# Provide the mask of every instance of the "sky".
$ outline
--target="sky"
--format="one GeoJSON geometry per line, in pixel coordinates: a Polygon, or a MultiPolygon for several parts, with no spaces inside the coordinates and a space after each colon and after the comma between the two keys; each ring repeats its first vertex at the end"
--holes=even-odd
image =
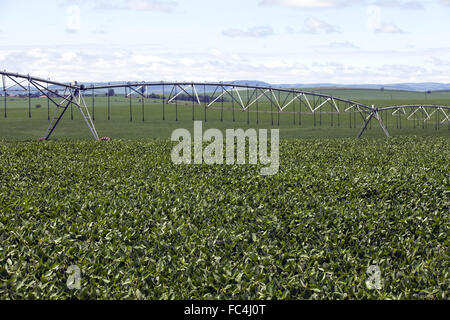
{"type": "Polygon", "coordinates": [[[38,1],[20,0],[0,0],[0,69],[61,81],[107,82],[112,81],[211,81],[258,80],[276,84],[297,83],[384,84],[406,82],[433,82],[450,83],[450,0],[226,0],[42,0],[38,1]]]}

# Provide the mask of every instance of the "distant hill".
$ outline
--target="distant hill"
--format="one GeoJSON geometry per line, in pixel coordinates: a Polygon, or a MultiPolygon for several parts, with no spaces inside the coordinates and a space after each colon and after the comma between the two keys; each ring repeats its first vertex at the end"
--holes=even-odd
{"type": "MultiPolygon", "coordinates": [[[[450,83],[437,83],[433,82],[417,83],[380,84],[348,84],[322,83],[317,83],[303,84],[299,83],[289,84],[271,84],[266,82],[254,80],[236,80],[232,81],[223,81],[224,83],[228,83],[242,85],[247,85],[280,88],[295,88],[300,89],[304,88],[325,89],[368,89],[379,90],[383,88],[386,90],[395,90],[419,92],[434,91],[443,91],[450,90],[450,83]]],[[[123,81],[116,81],[114,82],[84,82],[85,86],[98,85],[96,86],[111,84],[123,84],[128,83],[123,81]]],[[[151,87],[151,92],[156,93],[163,93],[163,85],[161,85],[151,87]]],[[[126,91],[122,88],[114,89],[116,94],[122,94],[126,91]]],[[[216,89],[212,87],[207,87],[205,91],[209,92],[216,89]]],[[[13,91],[19,89],[17,86],[12,88],[8,91],[13,91]]],[[[54,86],[50,86],[49,89],[61,89],[54,86]]],[[[0,88],[0,93],[3,93],[1,86],[0,88]]],[[[170,90],[166,85],[165,90],[170,90]]],[[[32,92],[37,91],[32,87],[32,92]]],[[[106,92],[106,90],[102,90],[98,92],[106,92]]]]}
{"type": "Polygon", "coordinates": [[[429,82],[423,83],[409,83],[387,84],[350,84],[320,83],[302,84],[298,83],[292,84],[270,84],[266,82],[259,81],[253,80],[240,80],[236,81],[230,81],[231,83],[240,84],[244,84],[262,86],[271,86],[274,88],[317,88],[358,89],[367,89],[380,90],[382,87],[386,90],[392,90],[413,91],[417,92],[432,91],[437,91],[450,90],[450,84],[429,82]]]}
{"type": "Polygon", "coordinates": [[[223,81],[226,83],[230,83],[240,85],[249,85],[256,86],[267,87],[274,86],[269,83],[261,81],[253,80],[237,80],[233,81],[223,81]]]}

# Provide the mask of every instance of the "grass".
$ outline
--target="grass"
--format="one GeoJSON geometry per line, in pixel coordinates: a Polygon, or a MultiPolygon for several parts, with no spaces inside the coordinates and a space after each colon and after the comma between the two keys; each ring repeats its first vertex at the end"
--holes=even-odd
{"type": "MultiPolygon", "coordinates": [[[[258,106],[258,112],[254,112],[257,107],[253,104],[251,112],[243,112],[234,104],[235,110],[230,102],[225,102],[223,108],[219,102],[213,109],[207,109],[205,128],[212,127],[221,129],[232,128],[280,128],[280,133],[283,138],[316,137],[355,137],[363,123],[363,119],[359,114],[349,113],[331,113],[332,109],[329,105],[322,112],[315,115],[307,114],[305,104],[300,111],[299,103],[291,104],[284,113],[279,113],[266,102],[262,101],[258,106]]],[[[192,128],[192,119],[205,120],[205,106],[194,106],[194,112],[191,103],[180,103],[177,107],[173,105],[162,105],[160,100],[146,100],[143,113],[141,100],[133,96],[130,116],[130,100],[122,96],[111,97],[110,120],[108,120],[107,97],[97,96],[93,107],[92,97],[87,96],[86,102],[95,119],[95,124],[100,136],[109,136],[116,139],[134,139],[154,137],[169,138],[175,128],[192,128]]],[[[4,117],[4,103],[0,103],[0,138],[8,140],[35,140],[44,135],[49,123],[48,116],[53,116],[54,106],[47,107],[47,99],[31,98],[30,110],[27,98],[10,97],[7,101],[7,118],[4,117]]],[[[450,92],[438,92],[430,94],[397,91],[355,90],[336,89],[334,90],[319,90],[324,93],[355,100],[362,103],[384,106],[403,104],[415,104],[420,103],[450,105],[450,92]]],[[[449,136],[449,125],[438,125],[440,118],[436,115],[428,122],[407,120],[403,117],[398,117],[385,113],[382,117],[392,135],[449,136]]],[[[90,134],[75,107],[68,110],[54,134],[53,139],[90,139],[90,134]]],[[[383,133],[377,123],[373,122],[365,134],[368,137],[382,137],[383,133]]],[[[247,98],[244,90],[242,94],[244,102],[247,98]]],[[[281,101],[286,97],[281,96],[281,101]]]]}
{"type": "MultiPolygon", "coordinates": [[[[27,99],[8,98],[7,118],[0,118],[0,299],[406,299],[449,299],[449,191],[449,126],[437,126],[435,119],[426,123],[382,115],[393,137],[386,140],[374,122],[362,140],[354,139],[362,123],[360,115],[323,113],[315,116],[299,113],[298,104],[285,114],[270,113],[270,104],[260,103],[260,113],[233,112],[231,103],[224,103],[224,109],[207,110],[205,128],[281,128],[280,172],[273,176],[260,176],[258,166],[239,166],[175,165],[169,160],[172,146],[168,139],[175,128],[192,128],[192,105],[164,106],[158,101],[146,101],[143,120],[141,102],[133,97],[131,122],[128,98],[112,97],[109,121],[106,97],[95,97],[95,111],[87,97],[89,110],[95,112],[95,124],[100,135],[113,137],[111,142],[93,142],[77,111],[67,112],[51,141],[35,143],[48,126],[46,99],[32,99],[30,119],[27,99]],[[367,289],[368,268],[373,264],[381,269],[382,289],[367,289]],[[82,272],[81,289],[67,289],[68,267],[77,265],[82,272]],[[306,136],[313,139],[290,139],[306,136]]],[[[425,103],[420,94],[363,90],[334,90],[327,93],[378,105],[425,103]]],[[[427,103],[450,105],[448,92],[427,95],[427,103]]],[[[194,119],[205,120],[204,107],[194,107],[194,119]]]]}
{"type": "Polygon", "coordinates": [[[436,104],[449,105],[450,99],[450,91],[437,91],[429,94],[422,92],[416,92],[393,90],[388,90],[382,91],[378,90],[358,89],[319,89],[316,91],[334,96],[346,98],[369,105],[373,104],[379,107],[385,107],[400,104],[436,104]]]}
{"type": "Polygon", "coordinates": [[[258,166],[174,166],[170,160],[171,143],[163,139],[102,142],[88,141],[0,143],[0,299],[274,299],[448,299],[449,287],[449,204],[448,179],[450,151],[449,139],[442,137],[397,137],[390,139],[313,139],[282,140],[280,147],[280,173],[274,176],[260,176],[258,166]],[[82,272],[81,289],[69,290],[66,286],[67,268],[76,264],[82,272]],[[372,264],[381,269],[382,290],[369,290],[365,283],[368,278],[367,269],[372,264]]]}

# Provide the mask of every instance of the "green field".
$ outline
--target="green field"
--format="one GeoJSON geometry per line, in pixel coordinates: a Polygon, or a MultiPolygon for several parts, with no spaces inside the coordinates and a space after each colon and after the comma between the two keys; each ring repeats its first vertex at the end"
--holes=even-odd
{"type": "MultiPolygon", "coordinates": [[[[250,112],[243,112],[230,102],[217,103],[212,110],[180,101],[178,105],[163,105],[160,100],[130,99],[123,96],[110,97],[110,109],[105,96],[96,96],[94,106],[91,97],[85,97],[99,134],[114,139],[108,142],[94,141],[75,107],[68,110],[50,142],[36,142],[45,132],[54,109],[45,99],[8,98],[5,119],[2,99],[0,103],[0,299],[388,299],[449,299],[449,191],[450,127],[437,116],[424,123],[419,119],[412,121],[386,113],[381,116],[393,137],[387,138],[374,121],[362,140],[354,139],[362,124],[359,113],[333,113],[331,108],[312,116],[297,103],[280,115],[264,100],[250,112]],[[204,120],[203,128],[280,128],[280,172],[272,176],[260,176],[260,165],[174,165],[170,158],[172,144],[169,139],[173,130],[179,128],[193,129],[193,120],[204,120]],[[67,287],[68,267],[74,265],[81,269],[81,289],[71,290],[67,287]],[[365,283],[371,276],[366,272],[370,266],[377,266],[381,272],[381,289],[369,289],[365,283]]],[[[320,92],[379,106],[406,104],[431,104],[450,105],[450,92],[420,93],[365,90],[324,90],[320,92]]]]}
{"type": "Polygon", "coordinates": [[[401,91],[389,90],[382,91],[378,90],[352,89],[312,89],[308,91],[318,92],[338,97],[346,98],[352,100],[369,105],[374,104],[379,107],[384,107],[399,104],[407,104],[411,103],[416,104],[435,104],[448,105],[450,101],[450,91],[437,91],[429,94],[422,92],[401,91]]]}
{"type": "Polygon", "coordinates": [[[66,298],[91,299],[367,299],[449,299],[449,176],[450,140],[446,137],[394,137],[390,139],[310,139],[282,140],[280,147],[280,172],[273,176],[261,176],[257,166],[173,165],[170,159],[171,143],[163,139],[132,141],[0,142],[0,299],[66,298]],[[381,290],[370,290],[366,287],[367,267],[377,265],[381,271],[381,290]],[[81,271],[81,289],[70,290],[66,287],[67,267],[77,265],[81,271]]]}
{"type": "MultiPolygon", "coordinates": [[[[284,112],[279,114],[274,106],[263,100],[250,108],[250,112],[243,112],[237,105],[228,101],[223,104],[217,103],[210,109],[205,110],[205,104],[192,106],[191,102],[179,102],[178,106],[165,104],[160,100],[145,99],[143,107],[141,99],[132,96],[130,109],[130,100],[123,95],[110,98],[109,121],[108,117],[107,96],[96,96],[94,103],[91,96],[86,96],[86,103],[95,120],[95,125],[100,136],[108,136],[115,139],[135,139],[156,137],[161,138],[169,138],[172,131],[177,128],[192,128],[192,120],[206,120],[205,127],[212,127],[221,129],[230,128],[280,128],[280,135],[285,138],[322,137],[355,137],[363,123],[363,119],[359,113],[349,112],[337,114],[330,105],[313,115],[307,112],[305,105],[300,106],[299,102],[290,105],[284,112]]],[[[48,118],[52,116],[55,109],[46,99],[32,98],[29,106],[28,98],[7,97],[7,118],[4,117],[4,101],[0,98],[0,138],[7,140],[35,140],[44,135],[49,123],[48,118]]],[[[379,107],[403,104],[431,104],[450,105],[450,92],[436,92],[429,94],[399,91],[353,90],[340,89],[332,90],[323,89],[319,92],[357,101],[369,105],[373,104],[379,107]]],[[[406,135],[449,136],[449,124],[438,124],[444,119],[437,112],[430,121],[422,122],[423,115],[417,113],[417,120],[407,120],[403,117],[393,116],[391,111],[381,115],[391,135],[406,135]]],[[[54,139],[72,139],[89,138],[90,134],[74,106],[66,114],[54,134],[54,139]]],[[[380,137],[384,135],[377,123],[372,122],[364,136],[369,137],[380,137]]],[[[244,101],[249,98],[244,90],[241,94],[244,101]]],[[[291,97],[280,96],[280,102],[291,97]]]]}

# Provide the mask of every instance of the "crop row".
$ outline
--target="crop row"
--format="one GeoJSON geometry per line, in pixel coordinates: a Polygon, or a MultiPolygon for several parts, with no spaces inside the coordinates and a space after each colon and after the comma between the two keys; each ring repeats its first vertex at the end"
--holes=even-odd
{"type": "Polygon", "coordinates": [[[29,143],[0,142],[0,299],[62,298],[95,299],[342,299],[371,298],[416,299],[449,299],[449,175],[450,143],[447,137],[403,138],[358,140],[342,139],[282,140],[280,147],[280,172],[273,176],[260,176],[258,166],[173,165],[170,160],[171,142],[164,140],[94,142],[90,141],[29,143]],[[81,288],[72,290],[67,287],[68,268],[73,264],[81,269],[81,288]],[[366,270],[374,264],[381,272],[381,289],[369,289],[366,284],[370,276],[366,270]]]}

